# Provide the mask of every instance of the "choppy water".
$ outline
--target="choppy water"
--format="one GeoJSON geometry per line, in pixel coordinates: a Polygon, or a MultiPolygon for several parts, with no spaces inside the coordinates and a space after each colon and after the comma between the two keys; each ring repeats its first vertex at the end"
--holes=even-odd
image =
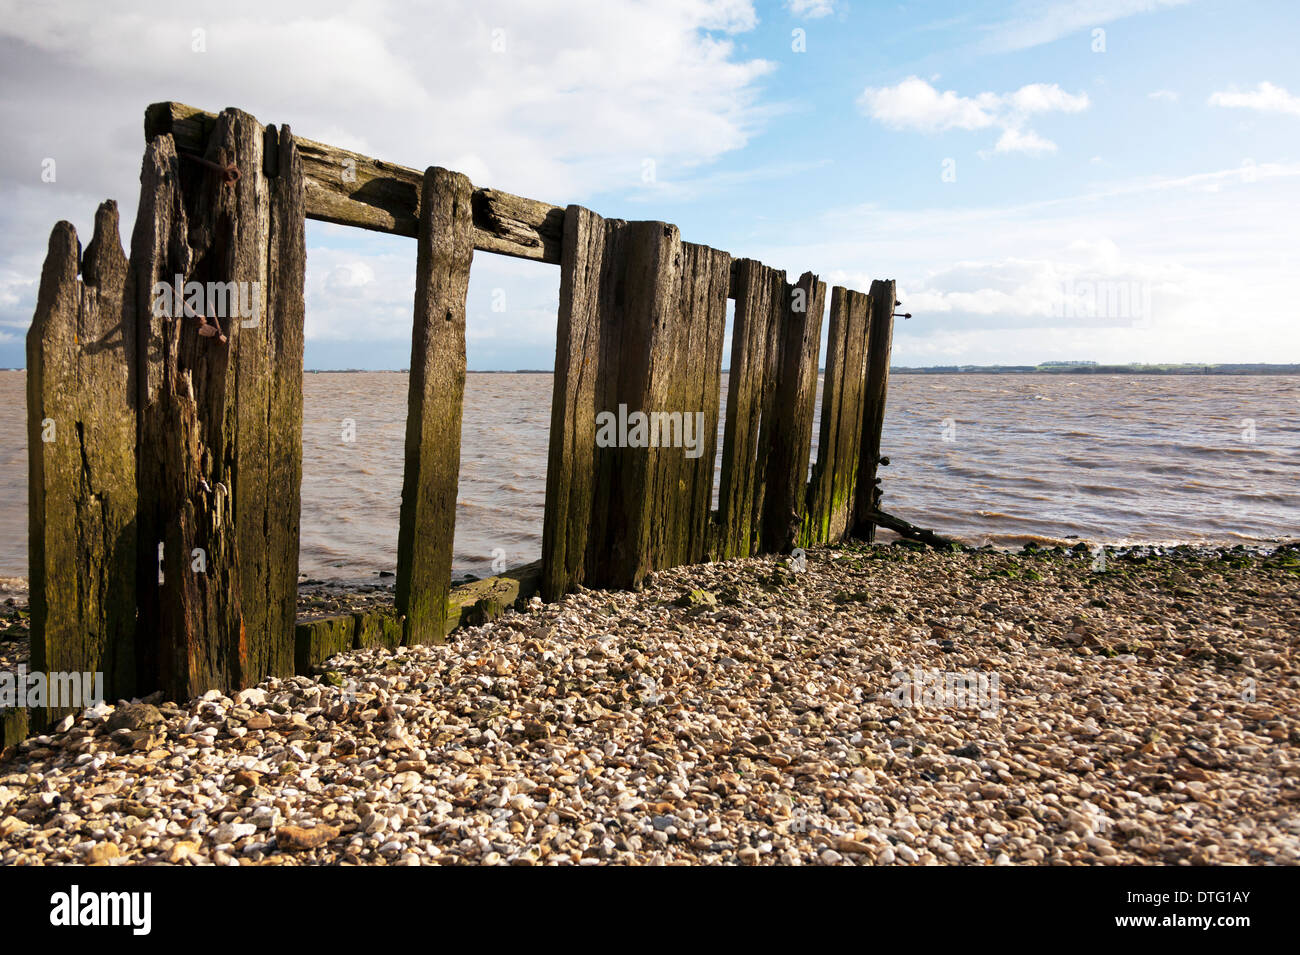
{"type": "MultiPolygon", "coordinates": [[[[1237,543],[1300,535],[1300,377],[937,375],[892,378],[883,448],[893,463],[883,472],[886,511],[976,544],[1016,545],[1027,540],[1076,536],[1093,541],[1237,543]]],[[[408,376],[398,373],[306,374],[301,571],[314,577],[370,579],[395,565],[408,376]],[[355,441],[343,441],[345,418],[355,422],[355,441]]],[[[540,557],[551,375],[471,374],[467,380],[454,572],[487,575],[496,548],[511,566],[540,557]]],[[[27,574],[24,373],[0,373],[0,576],[27,574]]]]}

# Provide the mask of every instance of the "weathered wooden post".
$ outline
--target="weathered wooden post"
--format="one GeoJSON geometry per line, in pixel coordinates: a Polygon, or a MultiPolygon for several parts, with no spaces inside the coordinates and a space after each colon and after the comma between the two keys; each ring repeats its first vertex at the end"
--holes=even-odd
{"type": "Polygon", "coordinates": [[[806,543],[823,543],[837,540],[844,536],[851,522],[862,419],[861,404],[869,307],[869,296],[837,286],[832,289],[826,367],[823,385],[818,454],[809,488],[809,504],[805,535],[806,543]]]}
{"type": "Polygon", "coordinates": [[[433,166],[425,172],[421,193],[414,320],[396,584],[396,610],[406,616],[405,641],[408,645],[442,642],[446,632],[459,470],[463,396],[466,373],[466,302],[473,251],[472,186],[466,176],[433,166]]]}
{"type": "Polygon", "coordinates": [[[869,542],[875,541],[876,526],[867,515],[879,509],[880,491],[876,488],[887,393],[896,297],[895,281],[875,280],[871,287],[871,313],[863,407],[862,439],[856,482],[853,536],[869,542]]]}
{"type": "Polygon", "coordinates": [[[212,688],[233,689],[268,676],[293,674],[301,462],[301,389],[305,250],[302,164],[289,129],[264,128],[246,113],[227,109],[213,123],[201,157],[178,154],[170,133],[152,136],[146,151],[139,211],[132,243],[127,307],[138,331],[139,393],[139,588],[142,682],[153,679],[175,698],[184,699],[212,688]]]}
{"type": "Polygon", "coordinates": [[[682,242],[664,266],[666,282],[680,289],[679,299],[666,301],[670,308],[658,316],[664,327],[654,329],[649,375],[655,389],[645,411],[662,415],[657,424],[651,417],[652,438],[657,438],[660,446],[649,450],[650,492],[646,504],[646,521],[650,537],[642,571],[701,561],[707,555],[709,518],[720,393],[721,354],[725,330],[725,313],[730,264],[729,254],[682,242]]]}
{"type": "Polygon", "coordinates": [[[662,223],[607,220],[578,206],[566,210],[557,337],[557,352],[543,545],[543,595],[553,600],[575,585],[633,587],[649,568],[655,467],[647,446],[630,447],[621,443],[630,414],[659,408],[667,393],[672,355],[670,321],[679,305],[681,245],[677,228],[662,223]],[[605,441],[597,441],[598,426],[603,424],[605,441]]]}
{"type": "Polygon", "coordinates": [[[826,286],[810,272],[805,272],[796,285],[787,289],[786,308],[779,329],[774,396],[770,412],[762,422],[763,437],[759,446],[766,448],[765,485],[759,548],[766,552],[788,552],[798,543],[805,514],[807,478],[816,395],[820,341],[826,286]]]}
{"type": "Polygon", "coordinates": [[[682,242],[681,300],[676,323],[682,328],[682,336],[676,340],[670,372],[674,378],[670,387],[672,409],[683,412],[683,428],[687,427],[686,414],[702,413],[702,426],[694,436],[698,444],[694,458],[684,454],[680,461],[682,472],[676,484],[664,489],[670,519],[654,526],[664,528],[664,543],[656,558],[656,568],[703,562],[708,556],[720,396],[721,361],[725,335],[726,313],[732,259],[728,253],[692,243],[682,242]]]}
{"type": "Polygon", "coordinates": [[[730,259],[725,253],[682,243],[677,228],[664,223],[606,220],[578,206],[567,209],[562,253],[556,363],[543,542],[543,596],[554,600],[575,586],[635,587],[649,570],[702,557],[706,549],[722,343],[730,259]],[[693,449],[687,457],[687,427],[693,449]]]}
{"type": "Polygon", "coordinates": [[[681,239],[677,228],[661,222],[620,222],[612,228],[616,253],[605,261],[611,269],[601,287],[603,389],[597,391],[597,410],[606,416],[596,424],[606,440],[596,442],[591,534],[585,578],[592,587],[634,588],[654,565],[652,523],[666,517],[664,501],[656,497],[656,478],[676,472],[682,452],[649,446],[658,436],[649,422],[640,441],[632,415],[666,410],[676,353],[672,350],[680,293],[681,239]],[[622,420],[628,421],[625,445],[622,420]]]}
{"type": "MultiPolygon", "coordinates": [[[[82,257],[74,226],[62,221],[54,227],[43,269],[34,318],[27,336],[27,391],[29,483],[29,546],[32,670],[77,675],[82,705],[88,704],[96,673],[104,674],[99,688],[109,700],[135,695],[136,432],[133,327],[121,319],[127,262],[121,246],[117,205],[109,200],[97,210],[93,238],[82,257]]],[[[29,721],[34,732],[78,707],[65,698],[62,705],[33,709],[29,721]]],[[[65,677],[47,682],[48,689],[71,686],[65,677]]]]}
{"type": "Polygon", "coordinates": [[[592,506],[597,377],[600,371],[601,325],[598,312],[599,287],[606,240],[604,219],[575,204],[566,210],[561,251],[561,270],[543,532],[543,567],[541,589],[544,600],[555,601],[583,581],[588,534],[587,516],[592,506]]]}
{"type": "Polygon", "coordinates": [[[749,556],[753,552],[763,493],[762,460],[760,456],[761,421],[765,406],[769,406],[775,391],[769,353],[775,346],[776,332],[786,307],[785,274],[751,259],[740,259],[735,268],[736,292],[731,361],[728,386],[727,414],[719,488],[719,522],[715,552],[719,559],[749,556]]]}

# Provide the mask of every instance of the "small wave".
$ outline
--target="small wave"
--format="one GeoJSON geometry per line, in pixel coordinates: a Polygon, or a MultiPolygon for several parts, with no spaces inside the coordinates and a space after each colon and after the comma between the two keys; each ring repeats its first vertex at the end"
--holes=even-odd
{"type": "Polygon", "coordinates": [[[1006,548],[1018,548],[1030,543],[1044,547],[1061,546],[1070,547],[1080,542],[1076,539],[1060,538],[1038,534],[1030,534],[989,534],[979,535],[982,543],[990,544],[995,547],[1006,548]]]}
{"type": "Polygon", "coordinates": [[[987,511],[981,510],[976,512],[979,517],[989,520],[1000,520],[1017,522],[1022,523],[1044,523],[1042,518],[1013,515],[997,511],[987,511]]]}

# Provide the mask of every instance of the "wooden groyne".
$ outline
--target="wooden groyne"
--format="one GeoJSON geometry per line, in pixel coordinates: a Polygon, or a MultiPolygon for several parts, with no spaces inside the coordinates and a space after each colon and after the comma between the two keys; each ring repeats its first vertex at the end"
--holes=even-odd
{"type": "MultiPolygon", "coordinates": [[[[35,670],[104,671],[108,700],[162,690],[177,700],[309,669],[340,649],[437,642],[462,621],[483,620],[536,591],[550,601],[577,587],[634,588],[650,571],[686,563],[780,552],[855,535],[870,539],[881,520],[877,477],[896,293],[893,281],[875,281],[868,292],[832,287],[817,459],[810,462],[826,285],[809,271],[792,283],[782,271],[684,240],[672,224],[607,219],[574,204],[564,208],[482,187],[442,167],[416,170],[312,141],[231,108],[218,114],[162,102],[146,110],[141,190],[129,258],[120,245],[116,205],[104,203],[84,253],[70,224],[54,227],[28,343],[32,660],[35,670]],[[394,611],[296,620],[302,444],[302,381],[306,218],[415,238],[418,262],[394,611]],[[450,587],[465,374],[466,295],[474,254],[487,252],[548,262],[562,271],[541,562],[457,591],[450,587]],[[717,508],[711,506],[728,298],[736,301],[717,508]],[[192,282],[210,293],[191,303],[192,282]]],[[[40,730],[62,711],[31,713],[30,729],[40,730]]]]}

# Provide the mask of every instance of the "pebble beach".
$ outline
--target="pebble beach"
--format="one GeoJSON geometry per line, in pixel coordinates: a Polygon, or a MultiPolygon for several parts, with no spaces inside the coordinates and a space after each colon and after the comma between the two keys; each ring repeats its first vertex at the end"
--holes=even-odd
{"type": "Polygon", "coordinates": [[[1300,545],[1264,551],[1135,548],[1098,557],[1086,549],[942,552],[898,544],[813,549],[803,559],[757,558],[657,572],[639,593],[583,591],[546,606],[538,600],[438,646],[359,651],[333,657],[317,674],[265,682],[235,695],[101,705],[8,749],[0,760],[0,864],[204,865],[697,864],[891,865],[1297,864],[1300,860],[1300,545]]]}

